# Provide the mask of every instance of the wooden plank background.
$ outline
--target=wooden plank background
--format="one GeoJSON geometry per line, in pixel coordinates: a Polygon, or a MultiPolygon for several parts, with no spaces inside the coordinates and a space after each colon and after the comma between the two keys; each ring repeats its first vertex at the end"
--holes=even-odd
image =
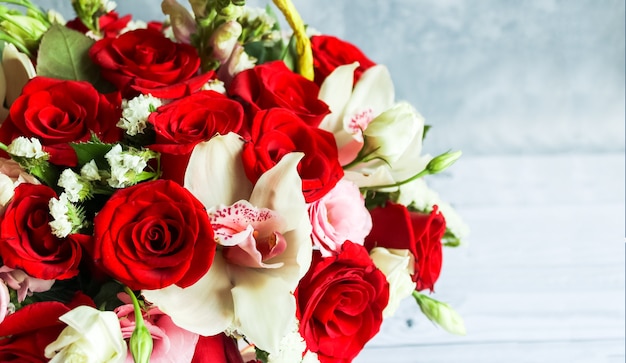
{"type": "Polygon", "coordinates": [[[365,348],[354,362],[361,363],[387,362],[424,363],[449,362],[563,362],[624,363],[625,340],[624,161],[624,154],[567,155],[472,157],[462,159],[444,175],[433,179],[430,184],[448,201],[453,202],[471,228],[471,234],[463,247],[444,250],[444,266],[434,297],[452,304],[464,318],[468,334],[463,337],[451,336],[428,321],[411,298],[405,300],[397,314],[384,322],[380,332],[365,348]]]}

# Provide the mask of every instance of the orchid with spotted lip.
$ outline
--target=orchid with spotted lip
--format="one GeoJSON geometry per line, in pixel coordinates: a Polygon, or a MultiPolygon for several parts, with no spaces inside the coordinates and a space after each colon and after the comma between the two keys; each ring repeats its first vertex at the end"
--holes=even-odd
{"type": "Polygon", "coordinates": [[[354,72],[358,67],[358,62],[337,67],[325,80],[320,88],[319,99],[327,103],[331,111],[323,120],[319,127],[334,134],[338,147],[340,164],[345,165],[353,161],[356,157],[363,145],[363,131],[374,118],[392,106],[394,101],[394,87],[387,68],[382,65],[376,65],[364,72],[357,83],[353,84],[354,72]]]}
{"type": "Polygon", "coordinates": [[[202,335],[214,335],[226,330],[235,330],[257,346],[271,354],[279,350],[280,341],[289,331],[296,307],[293,291],[310,266],[312,251],[310,238],[311,228],[301,187],[301,181],[296,169],[303,154],[293,153],[285,155],[276,166],[268,171],[253,185],[245,176],[241,159],[243,142],[238,135],[230,133],[199,144],[194,149],[187,168],[184,185],[210,210],[217,240],[222,245],[206,275],[193,285],[184,289],[174,285],[160,290],[143,290],[144,297],[170,316],[177,326],[202,335]],[[284,251],[263,251],[263,244],[274,245],[274,250],[283,243],[284,237],[284,251]],[[249,214],[243,218],[229,218],[228,213],[237,211],[249,214]],[[242,248],[244,253],[229,256],[228,248],[242,248]],[[235,245],[232,240],[240,240],[235,245]]]}

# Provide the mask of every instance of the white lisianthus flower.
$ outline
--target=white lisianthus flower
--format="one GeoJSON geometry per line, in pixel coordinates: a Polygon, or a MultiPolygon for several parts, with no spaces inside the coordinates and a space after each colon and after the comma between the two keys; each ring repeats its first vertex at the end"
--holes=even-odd
{"type": "Polygon", "coordinates": [[[39,159],[48,155],[43,150],[42,146],[40,142],[37,138],[30,138],[19,136],[11,142],[11,143],[8,147],[7,152],[12,155],[19,157],[39,159]]]}
{"type": "Polygon", "coordinates": [[[54,342],[50,343],[45,349],[45,357],[50,359],[51,363],[71,362],[98,363],[121,363],[126,360],[127,352],[127,347],[122,335],[119,321],[116,314],[111,311],[102,311],[86,306],[80,306],[59,317],[59,319],[68,325],[54,342]]]}
{"type": "Polygon", "coordinates": [[[384,273],[389,284],[390,295],[388,304],[383,312],[383,317],[386,318],[392,316],[398,308],[401,301],[412,294],[416,287],[415,283],[410,276],[414,270],[415,259],[408,250],[390,249],[380,247],[376,247],[370,252],[370,256],[378,268],[384,273]]]}
{"type": "Polygon", "coordinates": [[[373,160],[378,158],[382,159],[386,163],[392,165],[397,162],[409,147],[421,147],[421,141],[423,136],[424,120],[418,112],[407,102],[399,102],[387,110],[370,122],[363,132],[364,140],[364,147],[361,152],[366,161],[373,160]]]}
{"type": "Polygon", "coordinates": [[[147,95],[140,95],[130,100],[122,100],[122,115],[116,126],[125,130],[128,135],[133,136],[143,132],[147,126],[147,121],[150,114],[152,112],[163,104],[162,100],[149,94],[147,95]]]}

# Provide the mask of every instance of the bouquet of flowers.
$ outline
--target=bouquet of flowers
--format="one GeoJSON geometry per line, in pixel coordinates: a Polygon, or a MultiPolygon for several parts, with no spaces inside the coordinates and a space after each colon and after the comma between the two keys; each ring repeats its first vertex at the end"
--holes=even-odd
{"type": "Polygon", "coordinates": [[[448,152],[434,157],[422,154],[422,142],[428,127],[419,113],[407,102],[396,101],[389,72],[346,41],[306,28],[290,1],[273,1],[291,28],[282,32],[271,3],[265,10],[247,7],[244,0],[190,0],[186,6],[171,0],[161,2],[166,21],[145,23],[117,13],[112,1],[71,0],[77,17],[69,21],[26,0],[2,1],[0,7],[0,37],[3,41],[0,74],[0,280],[0,360],[4,362],[324,362],[351,362],[405,297],[412,296],[427,317],[453,333],[465,333],[460,317],[447,305],[428,296],[440,274],[443,246],[457,246],[466,228],[453,209],[424,184],[423,177],[440,172],[457,160],[461,152],[448,152]]]}

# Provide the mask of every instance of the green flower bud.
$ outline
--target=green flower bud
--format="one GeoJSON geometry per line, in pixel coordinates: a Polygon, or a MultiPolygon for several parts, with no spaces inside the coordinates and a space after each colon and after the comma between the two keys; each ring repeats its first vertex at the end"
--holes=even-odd
{"type": "Polygon", "coordinates": [[[435,174],[440,172],[446,169],[459,159],[462,154],[461,150],[453,152],[447,152],[443,154],[439,155],[434,158],[427,164],[426,169],[431,174],[435,174]]]}
{"type": "Polygon", "coordinates": [[[415,291],[414,290],[413,295],[421,310],[426,316],[430,320],[437,324],[450,333],[458,335],[466,335],[466,330],[463,321],[459,314],[451,308],[448,304],[441,302],[415,291]]]}
{"type": "Polygon", "coordinates": [[[129,344],[130,349],[133,359],[135,363],[149,363],[153,347],[153,340],[150,333],[148,329],[143,322],[143,318],[140,316],[136,316],[136,326],[131,336],[129,344]],[[138,323],[141,318],[141,324],[138,323]]]}

